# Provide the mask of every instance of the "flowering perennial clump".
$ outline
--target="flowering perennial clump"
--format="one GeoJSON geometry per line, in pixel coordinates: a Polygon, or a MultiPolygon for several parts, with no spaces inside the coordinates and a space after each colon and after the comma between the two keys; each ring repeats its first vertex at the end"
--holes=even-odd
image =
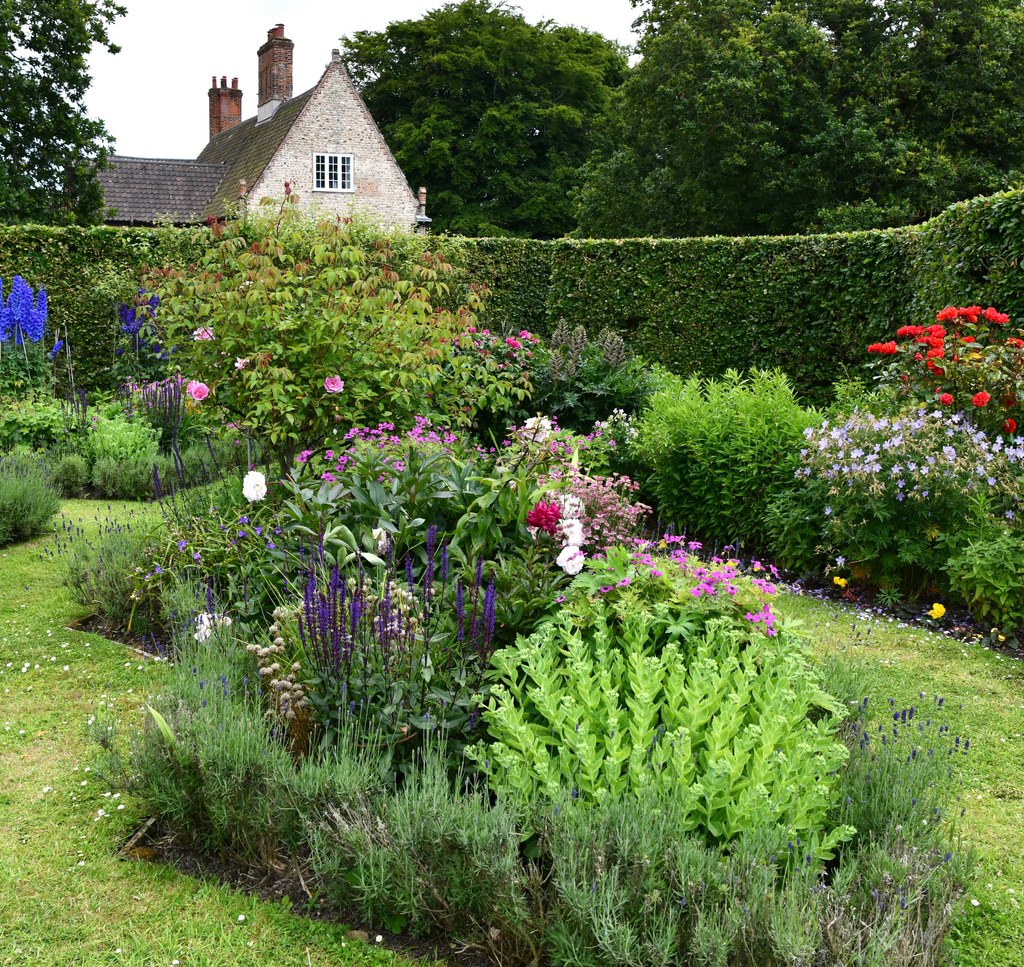
{"type": "Polygon", "coordinates": [[[1014,522],[1019,512],[1021,471],[1024,466],[1024,441],[991,437],[961,415],[922,409],[891,419],[857,411],[838,425],[829,421],[805,431],[806,445],[800,452],[801,465],[795,472],[802,494],[820,506],[822,550],[831,557],[839,553],[857,575],[879,584],[905,585],[916,568],[921,591],[929,576],[940,575],[947,556],[978,513],[1014,522]]]}

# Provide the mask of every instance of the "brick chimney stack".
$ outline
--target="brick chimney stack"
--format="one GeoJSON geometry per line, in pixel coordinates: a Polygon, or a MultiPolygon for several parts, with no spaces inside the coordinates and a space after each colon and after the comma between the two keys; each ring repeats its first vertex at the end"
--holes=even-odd
{"type": "Polygon", "coordinates": [[[291,98],[293,78],[293,54],[294,42],[284,36],[284,24],[277,24],[268,31],[268,40],[258,51],[258,67],[259,87],[257,124],[270,119],[281,104],[291,98]]]}
{"type": "Polygon", "coordinates": [[[242,92],[238,87],[238,78],[233,78],[229,89],[226,76],[221,77],[219,87],[215,75],[211,82],[211,88],[209,92],[209,131],[211,139],[216,135],[237,125],[241,122],[242,92]]]}

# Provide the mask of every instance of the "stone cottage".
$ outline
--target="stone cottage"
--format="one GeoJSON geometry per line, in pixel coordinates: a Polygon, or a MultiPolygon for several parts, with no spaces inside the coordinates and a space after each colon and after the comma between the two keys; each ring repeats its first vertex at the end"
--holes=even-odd
{"type": "Polygon", "coordinates": [[[208,93],[210,141],[195,161],[112,156],[111,167],[99,173],[108,211],[107,224],[152,224],[168,216],[176,225],[223,217],[237,203],[242,190],[250,200],[283,196],[286,181],[303,206],[318,212],[367,215],[392,228],[424,230],[431,220],[425,214],[426,189],[415,196],[335,51],[317,85],[300,95],[292,97],[293,42],[285,37],[283,24],[269,29],[267,41],[258,49],[259,89],[256,115],[242,121],[242,92],[235,77],[229,87],[226,76],[214,79],[208,93]]]}

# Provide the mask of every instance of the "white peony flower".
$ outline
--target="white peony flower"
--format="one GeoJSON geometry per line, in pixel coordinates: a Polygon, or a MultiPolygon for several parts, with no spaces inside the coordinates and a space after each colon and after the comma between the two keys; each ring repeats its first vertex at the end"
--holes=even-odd
{"type": "Polygon", "coordinates": [[[578,547],[583,544],[583,526],[582,521],[577,518],[563,518],[560,523],[562,537],[565,545],[574,545],[578,547]]]}
{"type": "Polygon", "coordinates": [[[267,486],[265,476],[261,472],[253,470],[248,472],[244,477],[242,487],[244,496],[250,503],[264,499],[267,493],[267,486]]]}
{"type": "Polygon", "coordinates": [[[568,574],[572,576],[579,574],[583,567],[585,556],[578,546],[569,544],[562,549],[557,559],[556,563],[568,574]]]}

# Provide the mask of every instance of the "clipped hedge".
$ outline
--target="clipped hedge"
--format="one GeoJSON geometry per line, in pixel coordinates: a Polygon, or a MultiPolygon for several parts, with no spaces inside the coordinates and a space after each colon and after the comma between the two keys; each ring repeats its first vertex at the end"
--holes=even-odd
{"type": "MultiPolygon", "coordinates": [[[[835,377],[862,367],[866,343],[888,337],[898,325],[929,320],[936,310],[950,303],[995,305],[1017,320],[1024,320],[1024,274],[1020,271],[1024,237],[1024,189],[960,202],[920,226],[866,232],[780,237],[536,241],[510,238],[489,239],[437,238],[431,241],[461,269],[464,282],[478,281],[492,290],[485,321],[493,328],[528,329],[546,334],[562,318],[595,332],[608,325],[628,339],[634,351],[677,372],[719,375],[729,368],[783,367],[801,394],[822,401],[835,377]]],[[[201,232],[183,230],[44,228],[29,226],[0,229],[0,278],[18,273],[50,293],[51,321],[69,329],[79,385],[101,384],[115,339],[116,305],[136,289],[143,264],[186,264],[197,251],[201,232]]]]}
{"type": "Polygon", "coordinates": [[[596,330],[606,325],[622,333],[636,352],[681,374],[721,375],[727,368],[782,367],[802,394],[823,401],[836,377],[864,365],[866,343],[888,338],[899,325],[930,320],[938,309],[952,303],[993,305],[1024,321],[1024,273],[1020,272],[1024,242],[1024,191],[1017,190],[958,203],[922,225],[896,229],[807,236],[671,239],[525,241],[520,239],[460,240],[466,273],[494,290],[487,314],[491,328],[524,326],[545,334],[561,319],[596,330]]]}

